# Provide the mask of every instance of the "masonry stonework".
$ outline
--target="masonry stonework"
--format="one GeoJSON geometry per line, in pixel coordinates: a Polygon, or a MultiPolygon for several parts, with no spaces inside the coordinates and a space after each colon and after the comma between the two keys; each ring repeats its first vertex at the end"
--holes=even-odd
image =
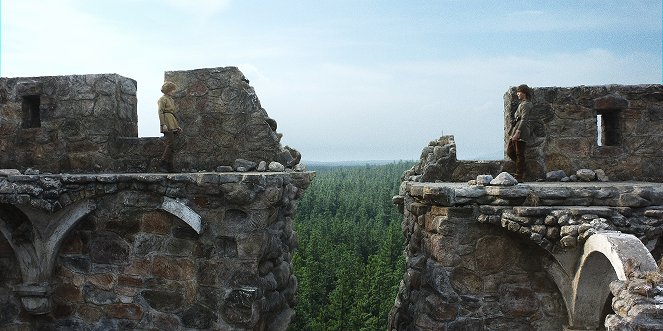
{"type": "Polygon", "coordinates": [[[297,150],[279,145],[281,134],[276,132],[276,121],[268,117],[247,79],[234,67],[167,72],[165,77],[180,86],[175,98],[185,130],[176,149],[176,167],[181,173],[154,173],[164,143],[161,138],[138,138],[136,130],[136,81],[116,75],[94,75],[0,79],[0,322],[1,330],[285,330],[293,315],[297,278],[292,273],[291,258],[297,243],[292,224],[297,201],[316,174],[303,170],[297,150]]]}
{"type": "MultiPolygon", "coordinates": [[[[147,172],[156,170],[163,148],[163,138],[137,136],[136,92],[137,84],[134,80],[114,74],[18,78],[0,78],[0,168],[14,168],[22,171],[30,167],[53,173],[147,172]]],[[[218,168],[235,170],[240,167],[246,170],[255,170],[262,162],[265,169],[274,161],[292,170],[302,158],[295,149],[280,144],[281,133],[277,133],[277,121],[269,117],[245,76],[235,67],[214,68],[166,72],[165,78],[175,83],[178,88],[173,98],[178,109],[178,116],[185,130],[179,137],[175,152],[175,169],[187,171],[214,170],[218,168]]],[[[157,113],[155,104],[154,115],[156,119],[157,113]]]]}
{"type": "MultiPolygon", "coordinates": [[[[535,142],[526,150],[528,177],[524,183],[518,183],[507,173],[515,168],[511,160],[481,161],[460,161],[456,159],[456,145],[452,136],[444,136],[430,142],[422,151],[420,162],[404,173],[400,193],[393,201],[404,214],[403,231],[406,238],[406,270],[389,321],[389,330],[626,330],[663,330],[663,275],[656,262],[663,256],[663,193],[661,163],[663,141],[661,115],[663,111],[663,87],[659,85],[611,86],[533,89],[535,142]]],[[[505,95],[505,146],[517,100],[513,87],[505,95]]]]}

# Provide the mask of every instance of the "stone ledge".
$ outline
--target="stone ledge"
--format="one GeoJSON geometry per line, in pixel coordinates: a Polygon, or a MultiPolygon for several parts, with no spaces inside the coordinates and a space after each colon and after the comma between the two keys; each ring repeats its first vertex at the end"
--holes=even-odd
{"type": "Polygon", "coordinates": [[[147,191],[173,198],[183,198],[188,190],[214,196],[222,196],[236,204],[244,205],[252,202],[257,193],[262,191],[267,187],[293,186],[294,193],[297,197],[308,187],[315,176],[315,172],[235,172],[229,173],[201,172],[199,173],[120,173],[98,174],[61,174],[15,175],[0,178],[0,203],[19,205],[28,203],[34,207],[50,212],[55,212],[77,201],[122,191],[147,191]]]}
{"type": "Polygon", "coordinates": [[[458,206],[474,204],[484,205],[531,206],[583,206],[624,207],[637,208],[663,204],[663,183],[629,182],[602,182],[546,183],[528,183],[511,186],[474,186],[464,183],[430,183],[408,182],[405,186],[405,192],[417,199],[436,202],[444,206],[458,206]]]}

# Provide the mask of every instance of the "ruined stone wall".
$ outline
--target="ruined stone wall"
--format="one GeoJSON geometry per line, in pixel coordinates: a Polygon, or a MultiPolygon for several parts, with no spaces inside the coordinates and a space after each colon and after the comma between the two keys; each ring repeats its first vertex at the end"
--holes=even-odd
{"type": "MultiPolygon", "coordinates": [[[[166,72],[166,79],[174,82],[178,87],[178,91],[174,97],[179,110],[178,117],[186,128],[183,136],[186,149],[182,149],[175,156],[182,168],[213,169],[221,165],[232,166],[236,159],[245,159],[257,163],[261,161],[269,162],[277,160],[277,155],[280,151],[279,136],[276,132],[276,122],[268,117],[249,82],[237,68],[220,68],[216,69],[202,69],[190,71],[176,71],[166,72]]],[[[286,166],[288,161],[280,160],[286,166]]]]}
{"type": "MultiPolygon", "coordinates": [[[[527,149],[527,182],[556,178],[556,183],[518,183],[506,171],[514,171],[514,161],[458,161],[453,136],[444,136],[432,141],[423,149],[419,163],[403,174],[400,195],[393,199],[404,214],[403,231],[407,241],[406,254],[407,269],[390,316],[389,330],[592,330],[606,328],[610,330],[663,329],[663,297],[659,296],[663,277],[655,261],[663,256],[663,186],[649,182],[614,182],[618,180],[659,182],[663,180],[663,85],[609,86],[533,89],[534,116],[531,122],[534,137],[527,149]]],[[[518,102],[515,87],[505,93],[505,150],[518,102]]]]}
{"type": "Polygon", "coordinates": [[[219,330],[285,330],[292,316],[297,282],[292,272],[291,259],[296,242],[292,221],[296,201],[313,177],[312,173],[214,173],[151,175],[147,174],[67,175],[0,175],[0,289],[0,329],[7,330],[125,330],[132,329],[171,330],[194,329],[219,330]],[[198,226],[181,215],[182,208],[200,216],[198,226]],[[87,214],[74,217],[81,203],[85,205],[87,214]],[[48,270],[48,260],[54,265],[48,270]]]}
{"type": "Polygon", "coordinates": [[[294,314],[294,295],[298,282],[292,273],[291,258],[297,243],[291,223],[297,201],[315,175],[299,164],[302,155],[292,148],[281,146],[276,121],[268,117],[249,82],[236,67],[167,72],[165,78],[179,85],[174,98],[182,131],[175,146],[175,174],[154,173],[165,145],[162,138],[137,138],[136,101],[136,81],[116,75],[96,75],[20,78],[0,78],[0,288],[0,330],[285,330],[294,314]]]}
{"type": "Polygon", "coordinates": [[[31,167],[51,172],[61,172],[73,170],[88,171],[108,170],[113,168],[114,157],[110,151],[116,136],[137,136],[136,93],[136,81],[114,74],[84,75],[17,78],[0,78],[0,168],[17,168],[22,170],[31,167]]]}
{"type": "Polygon", "coordinates": [[[423,202],[418,195],[404,194],[403,208],[404,215],[403,228],[406,239],[406,271],[397,296],[395,305],[390,314],[389,330],[560,330],[566,319],[564,301],[542,266],[543,250],[517,236],[512,236],[501,229],[478,222],[479,211],[477,207],[449,207],[430,201],[423,202]]]}
{"type": "MultiPolygon", "coordinates": [[[[530,179],[545,178],[546,171],[563,170],[567,173],[574,173],[580,169],[603,169],[611,180],[630,180],[663,181],[663,174],[660,170],[663,165],[663,85],[607,85],[605,86],[582,86],[569,88],[543,87],[533,89],[534,120],[532,124],[536,136],[527,151],[528,159],[527,166],[530,179]]],[[[515,88],[511,88],[504,96],[505,112],[505,150],[513,116],[518,104],[515,88]]]]}
{"type": "Polygon", "coordinates": [[[453,136],[447,135],[432,141],[422,150],[419,162],[403,174],[402,181],[431,182],[464,182],[475,179],[479,175],[489,174],[495,176],[501,172],[503,168],[503,161],[474,161],[458,160],[456,156],[456,144],[453,136]]]}
{"type": "MultiPolygon", "coordinates": [[[[0,168],[15,168],[22,171],[29,168],[51,173],[143,172],[155,171],[164,146],[161,138],[137,138],[136,81],[116,75],[85,75],[24,78],[0,78],[0,168]]],[[[295,168],[302,158],[298,151],[280,144],[281,134],[277,134],[277,122],[268,116],[250,83],[236,67],[214,68],[166,72],[165,79],[174,82],[178,87],[173,98],[178,109],[177,117],[184,130],[178,137],[175,147],[175,167],[176,171],[253,170],[266,170],[274,162],[272,169],[295,168]]],[[[157,121],[156,99],[154,100],[153,119],[157,121]]]]}
{"type": "MultiPolygon", "coordinates": [[[[406,255],[407,268],[390,319],[390,330],[420,329],[425,330],[468,329],[475,330],[525,330],[598,329],[607,315],[612,315],[605,325],[660,327],[663,323],[661,304],[663,299],[654,295],[662,279],[653,260],[661,258],[663,251],[663,186],[655,183],[536,183],[507,186],[458,183],[431,183],[403,182],[400,195],[394,199],[404,213],[403,230],[407,240],[406,255]],[[601,233],[624,233],[633,235],[639,245],[653,256],[651,260],[655,270],[648,270],[633,260],[632,270],[649,281],[618,281],[612,286],[610,282],[618,279],[618,273],[610,268],[580,270],[580,258],[586,249],[582,246],[591,237],[601,233]],[[574,288],[574,275],[583,272],[593,285],[574,288]],[[592,302],[590,312],[583,312],[573,304],[585,300],[592,302]]],[[[628,249],[615,246],[615,250],[628,249]]]]}

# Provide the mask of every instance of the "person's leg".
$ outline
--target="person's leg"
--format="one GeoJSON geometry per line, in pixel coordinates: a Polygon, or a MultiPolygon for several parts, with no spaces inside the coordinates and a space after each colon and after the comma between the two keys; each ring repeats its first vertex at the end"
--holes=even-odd
{"type": "Polygon", "coordinates": [[[526,169],[525,164],[525,156],[526,142],[522,141],[517,141],[516,146],[516,161],[515,159],[516,167],[516,174],[515,178],[520,182],[524,181],[526,169]]]}
{"type": "Polygon", "coordinates": [[[160,170],[162,171],[171,172],[173,168],[173,156],[174,134],[171,130],[167,132],[164,132],[165,144],[165,148],[161,158],[160,165],[160,170]]]}

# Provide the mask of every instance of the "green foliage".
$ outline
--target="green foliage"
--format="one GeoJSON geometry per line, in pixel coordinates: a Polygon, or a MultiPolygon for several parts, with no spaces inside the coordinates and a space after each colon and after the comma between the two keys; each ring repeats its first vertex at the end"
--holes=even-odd
{"type": "Polygon", "coordinates": [[[391,202],[391,198],[398,193],[401,173],[413,166],[408,161],[379,166],[319,168],[315,179],[298,204],[298,210],[294,224],[300,246],[293,256],[294,270],[298,280],[296,315],[289,330],[382,330],[386,328],[388,314],[393,304],[404,269],[403,249],[405,244],[401,231],[402,216],[391,202]]]}

